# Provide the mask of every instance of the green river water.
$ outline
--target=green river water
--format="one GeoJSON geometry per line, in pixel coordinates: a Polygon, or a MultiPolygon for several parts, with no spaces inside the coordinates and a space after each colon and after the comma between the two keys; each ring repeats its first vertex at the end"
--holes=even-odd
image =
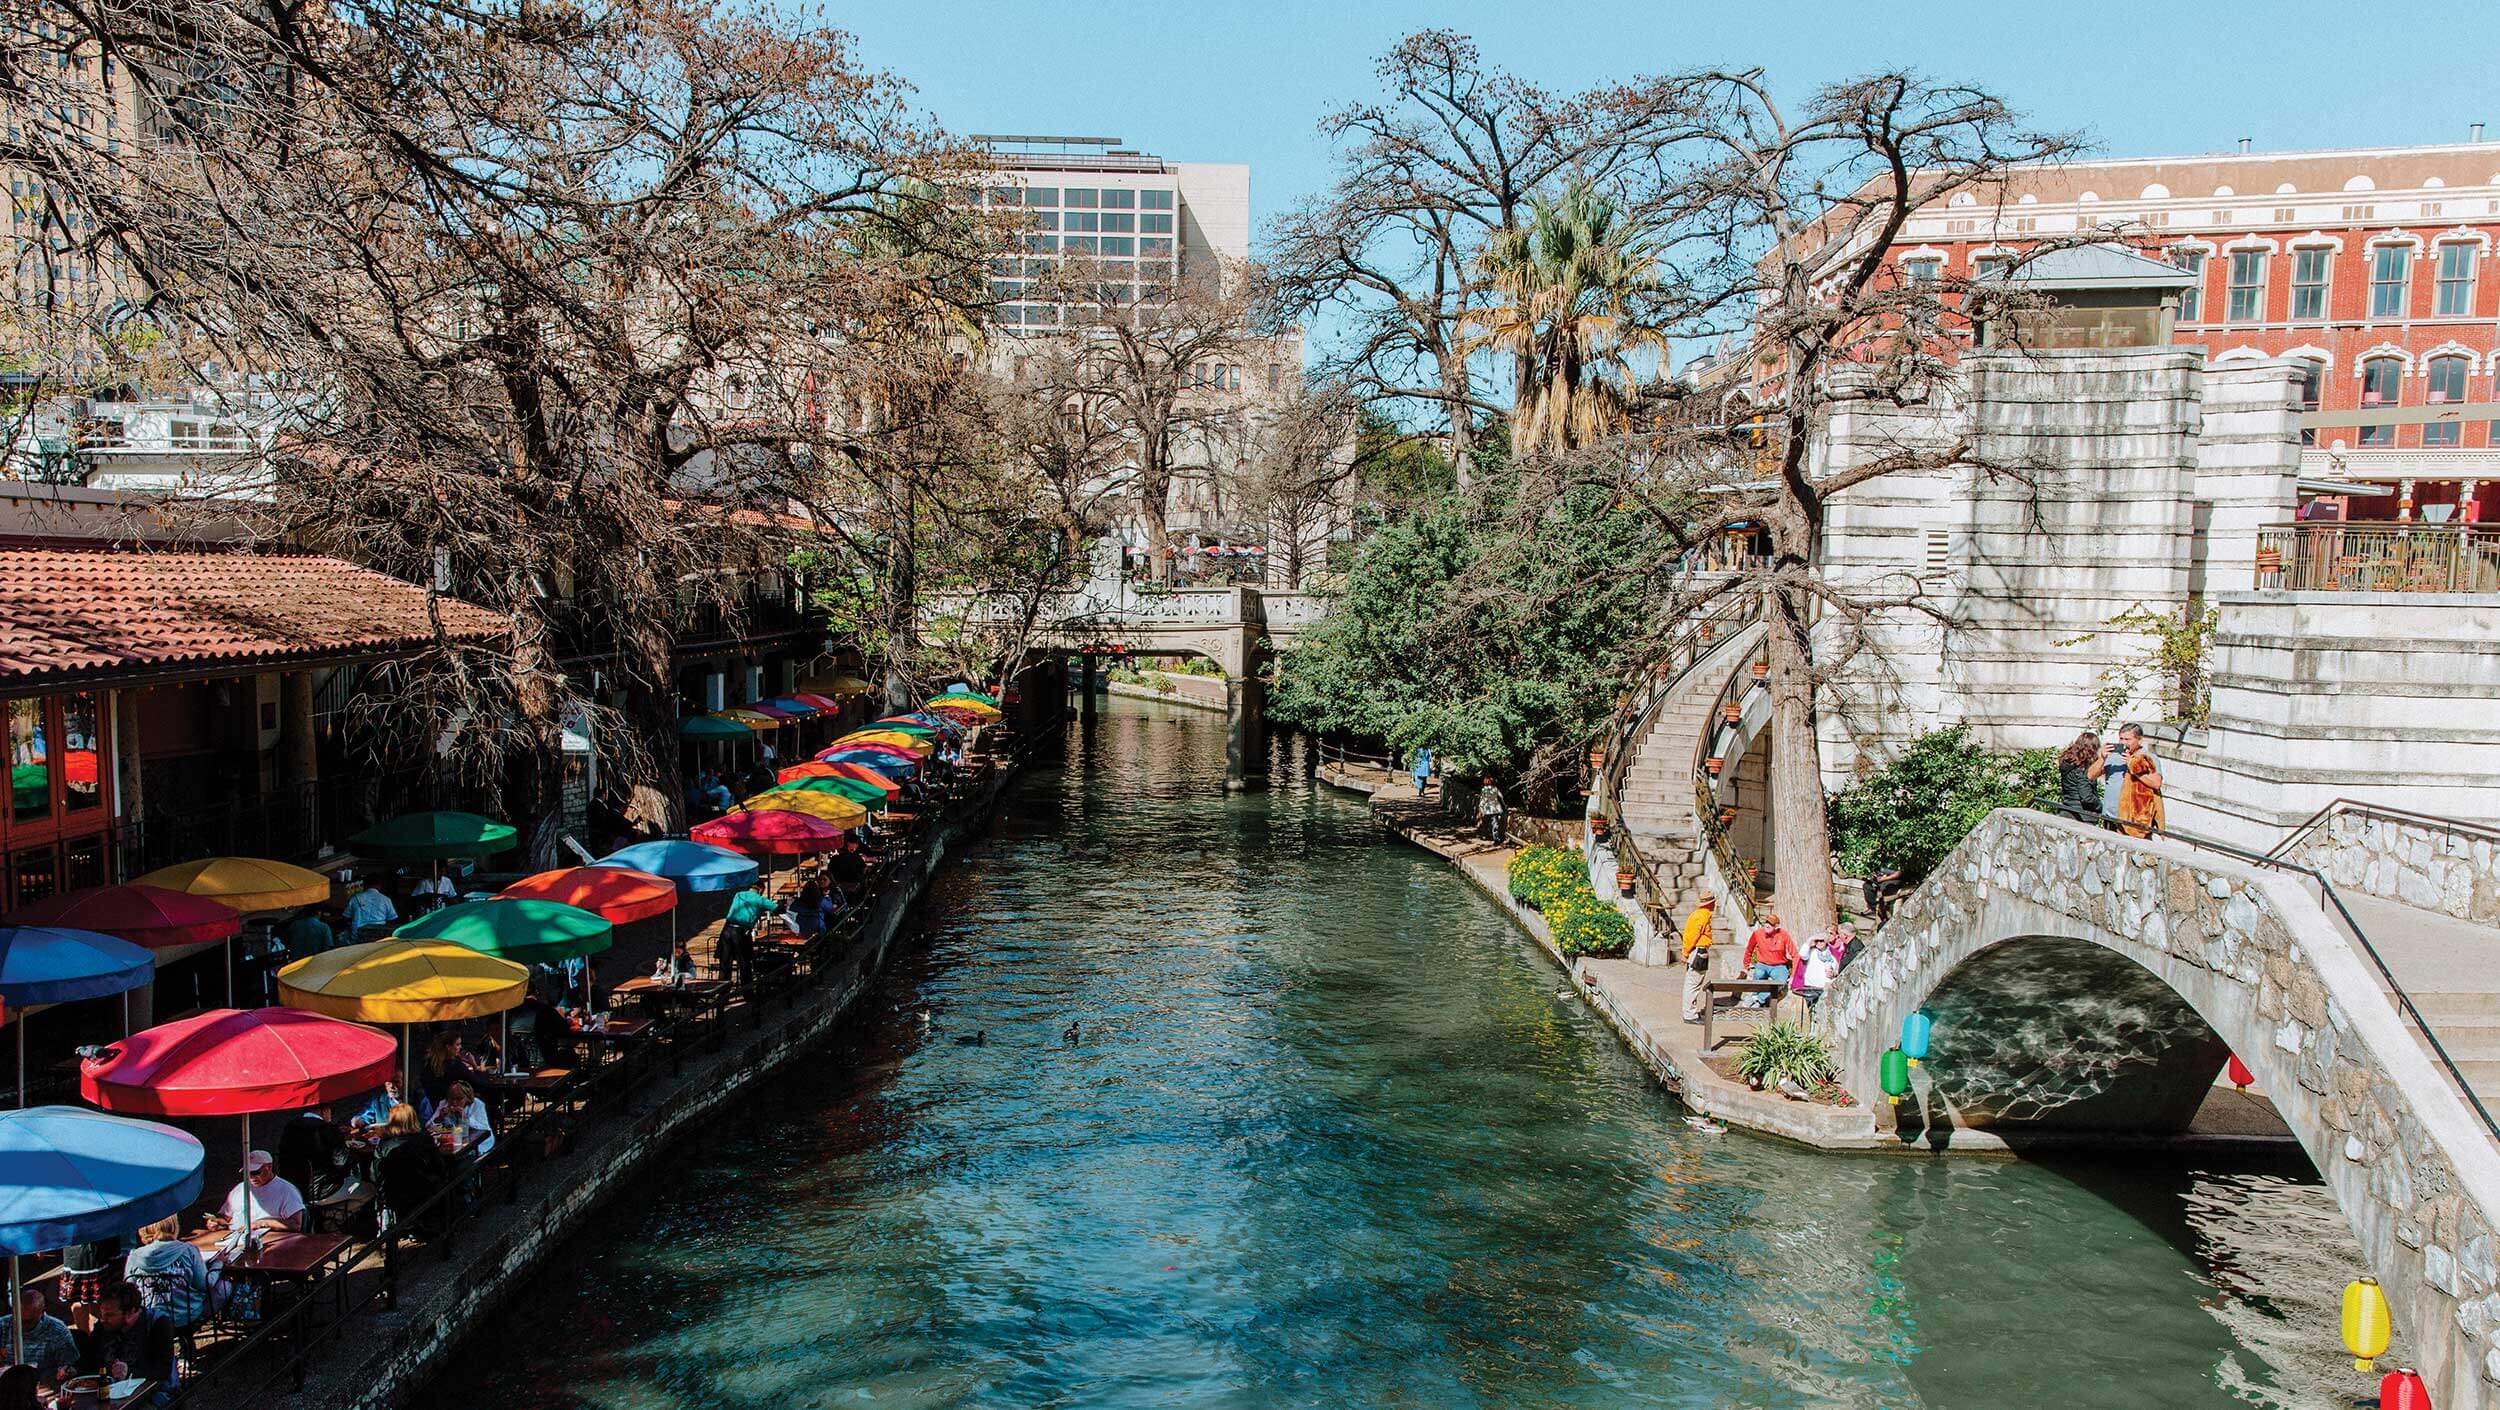
{"type": "Polygon", "coordinates": [[[1978,1157],[1836,1157],[1693,1127],[1523,935],[1442,863],[1381,835],[1359,802],[1308,782],[1285,744],[1270,791],[1225,795],[1222,716],[1123,701],[1069,732],[1065,767],[1039,767],[1010,793],[995,833],[948,867],[921,920],[837,1041],[678,1151],[530,1284],[430,1392],[433,1408],[1196,1406],[1936,1407],[1940,1410],[2351,1405],[2364,1388],[2336,1347],[2333,1300],[2359,1259],[2331,1199],[2304,1168],[2048,1165],[1978,1157]]]}

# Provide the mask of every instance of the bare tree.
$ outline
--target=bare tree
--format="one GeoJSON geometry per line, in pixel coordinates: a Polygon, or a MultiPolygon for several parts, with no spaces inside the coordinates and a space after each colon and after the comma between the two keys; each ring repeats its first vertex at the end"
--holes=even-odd
{"type": "MultiPolygon", "coordinates": [[[[131,84],[143,121],[110,143],[67,117],[27,122],[0,151],[76,216],[87,256],[121,270],[132,315],[229,348],[231,365],[266,369],[303,391],[302,412],[252,487],[265,533],[338,551],[491,606],[511,621],[510,657],[485,673],[446,650],[399,674],[397,698],[451,730],[437,767],[466,775],[531,824],[533,857],[552,858],[567,716],[590,719],[648,822],[672,820],[669,656],[676,624],[704,614],[735,622],[752,577],[781,565],[843,448],[896,430],[827,413],[836,397],[950,369],[890,345],[923,338],[922,309],[978,276],[976,240],[931,258],[931,223],[898,217],[934,204],[955,155],[905,111],[891,82],[857,68],[841,35],[699,0],[636,6],[491,4],[458,12],[385,0],[328,7],[317,22],[273,0],[155,0],[136,6],[72,2],[53,13],[50,45],[0,60],[0,100],[17,112],[61,114],[74,85],[131,84]],[[634,701],[622,720],[559,665],[580,652],[607,653],[634,701]]],[[[933,398],[906,390],[880,400],[917,411],[933,398]]]]}
{"type": "Polygon", "coordinates": [[[1268,581],[1296,590],[1323,564],[1330,533],[1343,515],[1355,480],[1354,444],[1360,404],[1349,388],[1335,381],[1307,380],[1256,418],[1246,432],[1243,479],[1236,496],[1244,513],[1266,525],[1268,581]]]}

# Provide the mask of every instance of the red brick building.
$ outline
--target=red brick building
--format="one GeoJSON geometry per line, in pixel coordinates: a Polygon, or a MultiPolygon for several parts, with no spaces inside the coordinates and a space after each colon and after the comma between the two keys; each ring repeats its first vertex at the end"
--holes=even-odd
{"type": "Polygon", "coordinates": [[[2500,390],[2500,143],[2295,153],[2245,153],[2078,162],[2016,173],[1996,199],[1968,193],[1921,212],[1906,226],[1895,257],[1905,276],[1966,276],[2033,240],[2107,227],[2121,242],[2160,255],[2200,279],[2183,297],[2173,341],[2203,345],[2215,362],[2286,356],[2304,365],[2311,410],[2419,409],[2415,420],[2394,426],[2321,425],[2308,434],[2305,480],[2377,486],[2376,494],[2320,494],[2317,499],[2351,519],[2500,522],[2500,390]],[[2442,415],[2441,407],[2480,408],[2442,415]]]}

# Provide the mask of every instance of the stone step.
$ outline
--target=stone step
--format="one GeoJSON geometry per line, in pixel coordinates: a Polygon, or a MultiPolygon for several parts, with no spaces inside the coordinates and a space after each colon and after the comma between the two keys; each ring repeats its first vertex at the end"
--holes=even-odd
{"type": "Polygon", "coordinates": [[[2418,1010],[2441,1030],[2443,1038],[2452,1024],[2469,1025],[2479,1022],[2500,1027],[2500,993],[2481,990],[2428,991],[2408,986],[2408,996],[2418,1010]]]}

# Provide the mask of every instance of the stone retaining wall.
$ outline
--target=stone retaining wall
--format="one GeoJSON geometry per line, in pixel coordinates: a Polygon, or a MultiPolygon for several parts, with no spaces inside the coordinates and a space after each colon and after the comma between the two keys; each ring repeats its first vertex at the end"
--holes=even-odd
{"type": "Polygon", "coordinates": [[[2335,887],[2487,924],[2500,925],[2500,842],[2488,829],[2446,826],[2351,810],[2339,810],[2296,841],[2286,857],[2326,874],[2335,887]]]}

